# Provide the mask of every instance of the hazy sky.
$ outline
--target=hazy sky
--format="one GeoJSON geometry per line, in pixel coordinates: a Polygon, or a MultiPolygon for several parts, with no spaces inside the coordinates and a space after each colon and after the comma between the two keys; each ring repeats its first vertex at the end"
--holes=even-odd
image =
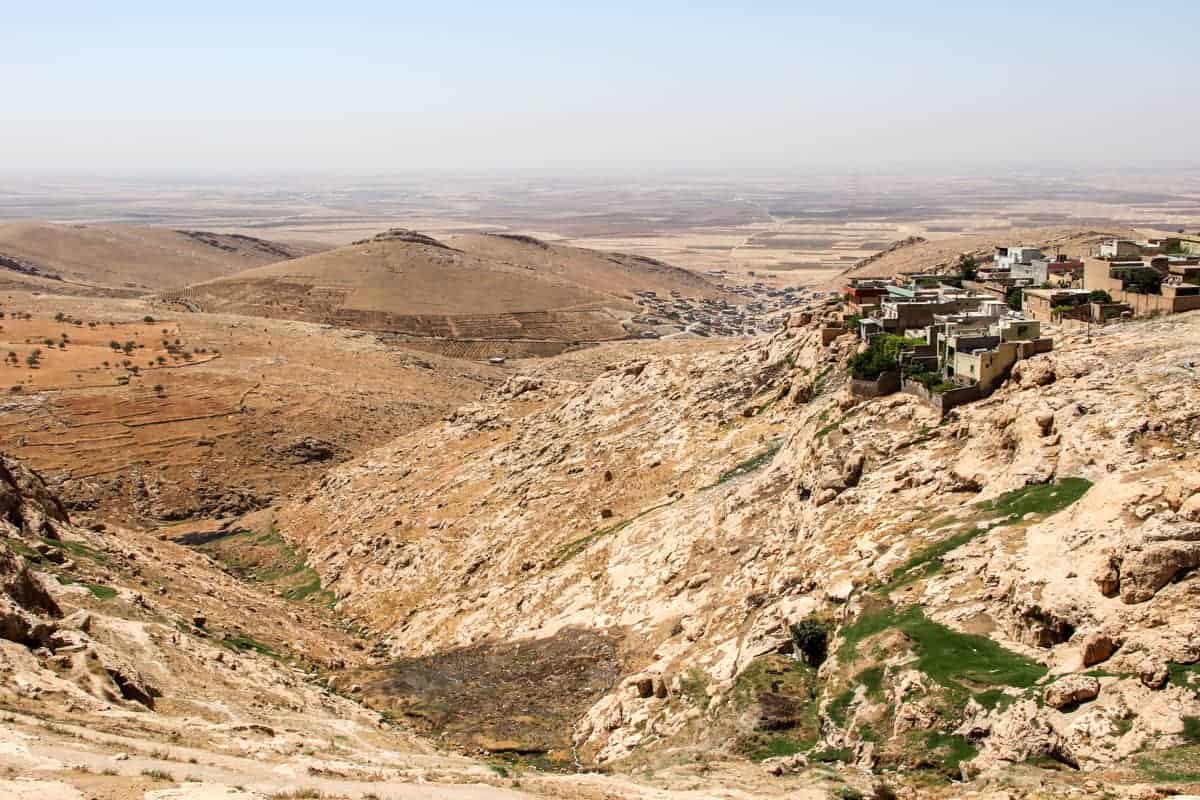
{"type": "Polygon", "coordinates": [[[1108,2],[796,2],[388,2],[92,2],[5,3],[0,13],[0,170],[178,171],[307,170],[399,171],[422,168],[837,165],[886,162],[919,164],[1060,161],[1148,162],[1199,161],[1200,2],[1152,0],[1139,4],[1108,2]]]}

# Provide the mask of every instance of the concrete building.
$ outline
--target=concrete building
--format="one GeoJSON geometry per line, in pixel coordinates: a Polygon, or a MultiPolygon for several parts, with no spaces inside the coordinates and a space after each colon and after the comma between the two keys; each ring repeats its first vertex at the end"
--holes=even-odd
{"type": "Polygon", "coordinates": [[[1022,309],[1026,316],[1043,323],[1050,323],[1055,321],[1056,309],[1066,306],[1077,306],[1085,304],[1089,301],[1089,291],[1085,289],[1039,289],[1027,288],[1022,291],[1022,309]]]}
{"type": "Polygon", "coordinates": [[[1142,246],[1132,240],[1115,238],[1102,241],[1099,247],[1098,254],[1099,258],[1116,259],[1140,259],[1142,255],[1142,246]]]}
{"type": "Polygon", "coordinates": [[[946,378],[965,385],[976,384],[982,397],[988,395],[1006,379],[1016,361],[1052,350],[1052,340],[1040,336],[1040,322],[1033,320],[1007,319],[990,326],[986,334],[973,333],[949,335],[941,345],[943,372],[946,378]]]}
{"type": "Polygon", "coordinates": [[[1200,272],[1193,269],[1192,259],[1159,256],[1147,261],[1089,259],[1085,260],[1084,286],[1088,291],[1106,291],[1114,302],[1128,304],[1135,316],[1176,313],[1200,309],[1200,272]]]}
{"type": "Polygon", "coordinates": [[[1009,274],[1018,281],[1025,281],[1024,285],[1039,286],[1045,283],[1069,284],[1077,280],[1081,280],[1083,276],[1084,265],[1082,261],[1060,257],[1054,260],[1045,258],[1034,259],[1028,263],[1018,263],[1013,265],[1009,274]]]}
{"type": "Polygon", "coordinates": [[[1166,241],[1169,245],[1163,248],[1163,252],[1169,253],[1174,252],[1185,255],[1196,257],[1200,257],[1200,233],[1195,234],[1181,234],[1177,236],[1169,237],[1166,241]]]}
{"type": "Polygon", "coordinates": [[[1014,264],[1028,264],[1034,260],[1044,258],[1041,249],[1036,247],[1019,246],[997,247],[994,252],[993,262],[997,271],[1011,271],[1014,264]]]}
{"type": "Polygon", "coordinates": [[[844,288],[850,306],[849,311],[853,314],[861,314],[871,309],[878,308],[883,297],[887,295],[887,287],[891,281],[884,279],[868,279],[852,278],[844,288]]]}

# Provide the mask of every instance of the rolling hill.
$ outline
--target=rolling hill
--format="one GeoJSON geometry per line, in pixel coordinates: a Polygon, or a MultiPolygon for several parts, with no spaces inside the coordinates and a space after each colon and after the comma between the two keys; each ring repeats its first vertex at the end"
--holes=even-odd
{"type": "Polygon", "coordinates": [[[308,321],[389,333],[449,355],[547,355],[573,344],[624,338],[634,330],[627,322],[638,313],[634,291],[678,292],[687,297],[730,299],[724,290],[696,274],[649,259],[549,244],[529,237],[501,235],[461,235],[443,242],[415,232],[395,229],[351,245],[304,258],[259,267],[162,295],[164,300],[202,310],[308,321]],[[473,345],[470,353],[462,351],[464,342],[473,345]]]}
{"type": "Polygon", "coordinates": [[[178,230],[150,226],[59,224],[37,221],[0,224],[0,288],[31,289],[59,294],[134,295],[203,281],[261,265],[315,253],[321,246],[308,243],[279,243],[242,235],[178,230]]]}

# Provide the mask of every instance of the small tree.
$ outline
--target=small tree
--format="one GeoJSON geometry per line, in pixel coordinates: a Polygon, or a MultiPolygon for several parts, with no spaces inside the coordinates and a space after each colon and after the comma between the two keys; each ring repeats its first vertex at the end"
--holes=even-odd
{"type": "Polygon", "coordinates": [[[889,334],[873,337],[866,350],[853,356],[848,363],[852,377],[861,380],[877,380],[882,373],[897,369],[900,351],[906,341],[901,337],[889,334]]]}
{"type": "Polygon", "coordinates": [[[795,653],[805,663],[813,667],[819,667],[827,657],[829,635],[825,625],[815,617],[809,617],[799,622],[791,625],[790,630],[795,653]]]}
{"type": "Polygon", "coordinates": [[[1017,311],[1022,310],[1023,300],[1023,290],[1019,287],[1014,287],[1009,289],[1006,295],[1006,302],[1010,308],[1017,311]]]}
{"type": "Polygon", "coordinates": [[[961,278],[965,280],[974,281],[978,273],[978,263],[972,254],[961,254],[958,265],[961,278]]]}
{"type": "Polygon", "coordinates": [[[1111,296],[1106,290],[1094,290],[1089,293],[1088,298],[1090,302],[1099,303],[1112,303],[1113,301],[1111,296]]]}

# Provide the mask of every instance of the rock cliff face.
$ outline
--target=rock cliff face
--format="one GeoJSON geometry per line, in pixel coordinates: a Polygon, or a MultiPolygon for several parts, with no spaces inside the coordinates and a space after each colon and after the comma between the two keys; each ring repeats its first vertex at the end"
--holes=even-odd
{"type": "MultiPolygon", "coordinates": [[[[77,726],[71,734],[111,749],[140,749],[139,736],[152,742],[158,762],[173,748],[197,744],[227,754],[283,753],[344,734],[349,746],[379,739],[379,717],[346,698],[335,697],[302,670],[354,661],[351,639],[302,606],[261,592],[221,571],[206,557],[149,534],[97,524],[87,527],[73,523],[38,473],[0,453],[0,704],[5,710],[5,725],[0,726],[0,756],[7,768],[45,770],[67,769],[55,760],[72,746],[44,747],[54,758],[38,760],[24,743],[32,737],[16,732],[15,723],[77,726]],[[95,738],[95,731],[109,731],[114,719],[123,738],[95,738]]],[[[395,742],[400,749],[415,749],[403,735],[395,742]]]]}
{"type": "MultiPolygon", "coordinates": [[[[1059,337],[1055,352],[1023,362],[999,392],[942,420],[910,395],[858,401],[845,392],[845,362],[856,346],[849,335],[821,345],[822,308],[814,308],[773,337],[728,352],[623,363],[589,384],[514,377],[495,397],[330,472],[276,515],[280,532],[306,552],[343,611],[380,639],[395,659],[432,659],[513,642],[539,643],[540,669],[552,674],[565,642],[600,637],[614,666],[611,679],[587,670],[553,690],[564,699],[550,712],[538,705],[539,685],[518,686],[506,719],[520,718],[522,691],[541,719],[460,734],[478,746],[607,763],[668,747],[719,748],[770,760],[778,772],[812,761],[855,761],[866,766],[940,769],[956,774],[1044,756],[1093,770],[1142,748],[1184,743],[1186,718],[1200,713],[1188,666],[1200,660],[1200,632],[1192,571],[1200,562],[1200,390],[1196,375],[1197,315],[1117,326],[1092,338],[1059,337]],[[826,657],[793,658],[792,626],[804,620],[828,634],[826,657]],[[545,736],[547,713],[562,725],[560,739],[545,736]]],[[[400,710],[442,732],[460,730],[429,711],[418,681],[391,681],[382,673],[347,674],[375,705],[400,710]]],[[[457,714],[471,716],[474,693],[464,691],[457,714]]]]}

